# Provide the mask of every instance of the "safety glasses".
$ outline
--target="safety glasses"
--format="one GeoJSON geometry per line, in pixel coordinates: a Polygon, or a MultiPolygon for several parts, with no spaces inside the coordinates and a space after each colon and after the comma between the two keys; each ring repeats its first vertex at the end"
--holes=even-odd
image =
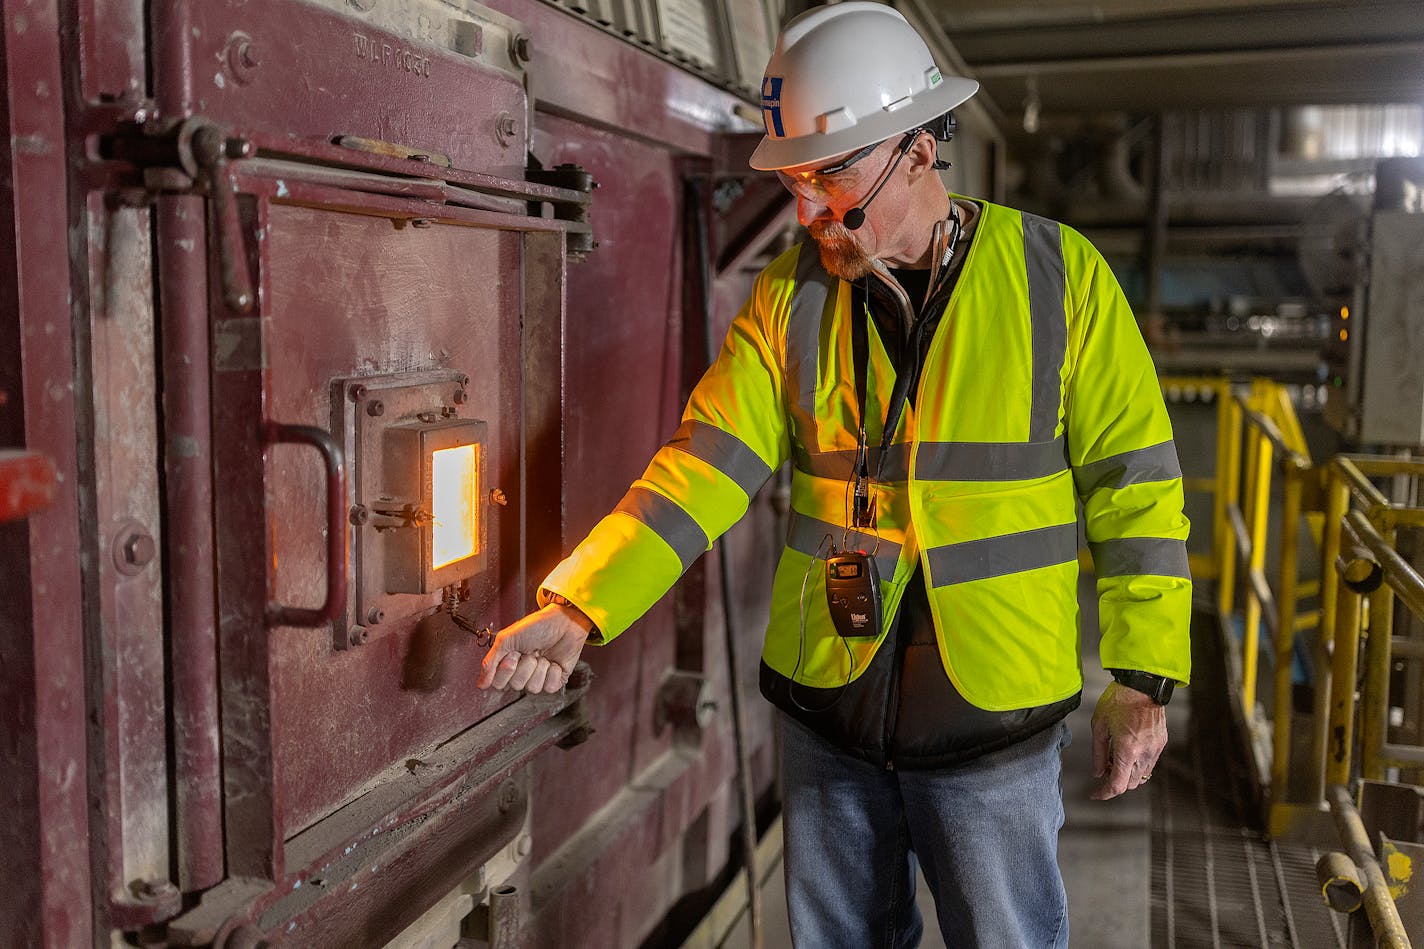
{"type": "Polygon", "coordinates": [[[852,167],[875,151],[884,142],[875,142],[853,153],[836,163],[813,170],[791,173],[778,169],[776,173],[783,186],[793,193],[819,204],[830,204],[854,191],[861,182],[861,175],[857,172],[848,173],[852,167]]]}
{"type": "MultiPolygon", "coordinates": [[[[777,174],[783,186],[793,193],[815,203],[829,205],[843,199],[861,184],[859,173],[844,174],[854,165],[875,151],[885,141],[880,141],[862,148],[837,163],[810,171],[791,173],[778,169],[777,174]]],[[[907,153],[917,137],[928,129],[920,126],[906,132],[897,147],[897,153],[901,158],[907,153]]]]}

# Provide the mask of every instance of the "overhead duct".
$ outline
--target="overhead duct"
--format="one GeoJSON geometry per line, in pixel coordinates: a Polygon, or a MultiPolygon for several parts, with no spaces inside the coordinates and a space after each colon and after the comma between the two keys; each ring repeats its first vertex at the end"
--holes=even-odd
{"type": "Polygon", "coordinates": [[[1102,197],[1109,201],[1138,203],[1145,200],[1145,187],[1132,173],[1130,165],[1132,147],[1139,136],[1137,127],[1116,132],[1101,143],[1097,158],[1097,181],[1102,197]]]}

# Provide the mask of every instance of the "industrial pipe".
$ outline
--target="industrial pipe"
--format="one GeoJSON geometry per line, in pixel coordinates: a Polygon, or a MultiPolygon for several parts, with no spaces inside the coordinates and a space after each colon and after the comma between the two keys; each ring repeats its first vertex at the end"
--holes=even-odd
{"type": "Polygon", "coordinates": [[[1362,821],[1351,796],[1342,784],[1333,784],[1329,789],[1329,803],[1336,825],[1350,857],[1360,870],[1364,880],[1363,903],[1372,928],[1376,936],[1376,946],[1386,949],[1411,949],[1411,943],[1389,889],[1388,881],[1375,855],[1362,821]]]}
{"type": "Polygon", "coordinates": [[[1339,851],[1331,851],[1321,856],[1316,863],[1316,874],[1323,898],[1330,908],[1341,913],[1352,913],[1362,906],[1365,883],[1360,874],[1359,869],[1348,855],[1339,851]]]}

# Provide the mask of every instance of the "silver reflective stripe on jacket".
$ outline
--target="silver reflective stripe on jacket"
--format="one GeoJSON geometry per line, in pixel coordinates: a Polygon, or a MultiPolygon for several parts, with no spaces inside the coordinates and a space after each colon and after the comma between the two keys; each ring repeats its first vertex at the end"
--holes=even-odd
{"type": "MultiPolygon", "coordinates": [[[[823,452],[813,452],[798,446],[795,461],[796,468],[802,472],[817,477],[842,481],[850,480],[853,476],[857,450],[851,449],[823,452]]],[[[867,449],[868,468],[873,473],[879,471],[881,483],[904,482],[908,477],[908,447],[904,442],[889,446],[883,469],[879,467],[880,448],[874,445],[867,449]]]]}
{"type": "Polygon", "coordinates": [[[772,474],[770,467],[745,443],[733,435],[714,425],[698,420],[690,419],[683,422],[668,443],[669,446],[698,458],[724,474],[741,488],[749,498],[756,494],[772,474]]]}
{"type": "Polygon", "coordinates": [[[808,238],[799,249],[792,297],[789,306],[785,351],[786,371],[796,440],[802,445],[813,448],[818,444],[815,393],[818,380],[822,327],[830,322],[824,319],[827,308],[834,305],[839,282],[822,267],[818,246],[808,238]]]}
{"type": "Polygon", "coordinates": [[[1049,441],[1016,443],[972,442],[921,442],[917,444],[915,476],[918,481],[957,481],[976,482],[1030,480],[1047,477],[1068,470],[1064,437],[1060,436],[1049,441]]]}
{"type": "Polygon", "coordinates": [[[1066,356],[1067,324],[1065,305],[1065,276],[1060,227],[1058,223],[1027,213],[1022,213],[1032,332],[1033,374],[1029,442],[1051,441],[1056,431],[1060,405],[1060,373],[1066,356]]]}
{"type": "Polygon", "coordinates": [[[926,553],[930,574],[930,586],[937,588],[953,584],[982,580],[1073,561],[1077,556],[1077,524],[1069,523],[930,548],[926,553]]]}
{"type": "Polygon", "coordinates": [[[1122,453],[1076,467],[1073,473],[1079,495],[1085,497],[1097,490],[1123,488],[1135,484],[1174,480],[1183,476],[1173,441],[1169,440],[1155,445],[1122,453]]]}
{"type": "Polygon", "coordinates": [[[707,535],[690,514],[677,504],[663,495],[644,487],[636,486],[630,489],[616,507],[615,511],[630,515],[646,525],[668,544],[679,558],[684,573],[708,547],[707,535]]]}
{"type": "Polygon", "coordinates": [[[810,557],[823,559],[829,556],[831,545],[873,553],[880,579],[889,581],[894,576],[900,553],[901,545],[857,531],[850,531],[837,525],[791,510],[788,525],[787,546],[810,557]]]}
{"type": "Polygon", "coordinates": [[[1168,538],[1136,537],[1112,539],[1088,544],[1094,558],[1095,570],[1098,577],[1134,576],[1145,575],[1190,578],[1185,541],[1168,538]]]}

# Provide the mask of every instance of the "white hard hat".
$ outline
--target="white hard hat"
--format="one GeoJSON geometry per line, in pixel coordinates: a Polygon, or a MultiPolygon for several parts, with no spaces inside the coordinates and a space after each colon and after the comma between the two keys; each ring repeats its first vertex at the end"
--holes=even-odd
{"type": "Polygon", "coordinates": [[[922,38],[896,9],[876,2],[845,2],[811,9],[784,26],[765,72],[762,85],[762,109],[766,133],[748,163],[758,171],[808,164],[839,156],[926,124],[964,102],[980,88],[977,80],[941,74],[922,38]]]}

